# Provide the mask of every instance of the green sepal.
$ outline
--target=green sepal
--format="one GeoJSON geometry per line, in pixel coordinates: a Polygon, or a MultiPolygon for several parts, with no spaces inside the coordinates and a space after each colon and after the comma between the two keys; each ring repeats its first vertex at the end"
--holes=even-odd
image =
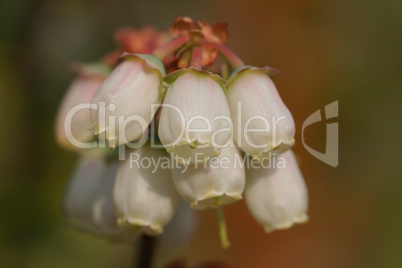
{"type": "Polygon", "coordinates": [[[162,62],[160,59],[153,55],[147,54],[146,54],[124,53],[120,58],[119,60],[120,62],[126,59],[140,60],[144,63],[145,63],[147,68],[155,69],[159,71],[161,75],[162,78],[166,75],[166,71],[162,62]]]}
{"type": "Polygon", "coordinates": [[[179,77],[184,74],[189,72],[194,74],[208,77],[212,79],[218,83],[221,87],[225,94],[226,94],[226,82],[222,77],[217,74],[215,74],[206,70],[200,70],[193,67],[188,67],[190,68],[184,68],[176,71],[164,77],[164,82],[168,84],[169,85],[176,81],[178,77],[179,77]]]}
{"type": "Polygon", "coordinates": [[[230,75],[227,83],[228,85],[232,83],[236,78],[238,76],[245,72],[250,71],[256,72],[260,72],[265,74],[271,77],[281,74],[281,73],[282,72],[277,69],[271,67],[265,66],[267,67],[258,67],[247,65],[243,66],[241,66],[234,69],[230,75]]]}

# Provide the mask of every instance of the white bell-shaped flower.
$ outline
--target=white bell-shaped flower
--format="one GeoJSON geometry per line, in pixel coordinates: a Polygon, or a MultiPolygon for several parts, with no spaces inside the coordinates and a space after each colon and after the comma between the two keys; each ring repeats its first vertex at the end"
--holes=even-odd
{"type": "Polygon", "coordinates": [[[132,230],[125,229],[117,225],[117,216],[113,201],[113,188],[118,162],[107,164],[104,158],[104,154],[95,149],[85,153],[79,161],[67,188],[64,199],[63,206],[64,213],[67,220],[71,225],[78,229],[106,239],[112,242],[123,242],[134,243],[137,239],[139,233],[132,230]]]}
{"type": "Polygon", "coordinates": [[[107,140],[111,143],[111,148],[131,141],[140,139],[153,118],[162,99],[162,78],[165,72],[162,62],[152,55],[134,54],[125,54],[121,61],[99,88],[93,97],[92,102],[97,108],[91,110],[91,116],[94,127],[94,134],[105,135],[107,140]]]}
{"type": "Polygon", "coordinates": [[[192,208],[201,210],[206,209],[215,208],[221,205],[227,205],[241,199],[245,184],[245,170],[239,150],[233,144],[222,149],[220,155],[207,162],[199,164],[182,165],[176,166],[172,170],[172,176],[177,190],[186,201],[189,202],[192,208]]]}
{"type": "Polygon", "coordinates": [[[210,157],[218,155],[221,148],[229,143],[231,130],[230,113],[224,90],[224,81],[218,76],[206,71],[200,71],[193,68],[179,70],[164,79],[169,84],[163,104],[160,118],[158,134],[162,143],[170,154],[180,163],[189,162],[194,163],[199,162],[203,162],[210,157]]]}
{"type": "Polygon", "coordinates": [[[170,173],[170,156],[162,149],[152,149],[147,144],[137,149],[128,151],[127,158],[119,165],[114,188],[114,201],[118,214],[118,221],[120,226],[136,229],[140,229],[150,235],[157,235],[163,233],[163,228],[172,218],[178,204],[179,196],[173,185],[170,173]]]}
{"type": "Polygon", "coordinates": [[[70,85],[65,94],[59,107],[56,119],[55,127],[55,131],[57,142],[62,146],[68,149],[75,150],[80,149],[82,143],[86,143],[92,141],[94,138],[93,133],[91,129],[93,125],[90,116],[90,103],[96,91],[106,78],[108,71],[104,66],[98,65],[79,65],[78,74],[77,76],[70,85]]]}
{"type": "MultiPolygon", "coordinates": [[[[307,213],[308,205],[308,195],[306,186],[302,175],[292,150],[288,151],[276,157],[274,167],[269,168],[267,163],[263,161],[259,163],[254,162],[254,166],[248,168],[246,173],[247,179],[245,193],[246,202],[249,209],[257,221],[263,225],[266,232],[270,232],[279,229],[285,229],[289,228],[296,223],[305,223],[308,219],[307,213]]],[[[272,161],[273,159],[266,159],[264,160],[272,161]]]]}
{"type": "Polygon", "coordinates": [[[227,95],[233,123],[233,128],[234,138],[239,147],[245,152],[255,158],[263,158],[270,152],[280,153],[285,151],[291,147],[294,142],[295,124],[292,115],[281,99],[274,84],[268,75],[270,68],[263,68],[243,67],[232,75],[228,82],[227,89],[227,95]]]}

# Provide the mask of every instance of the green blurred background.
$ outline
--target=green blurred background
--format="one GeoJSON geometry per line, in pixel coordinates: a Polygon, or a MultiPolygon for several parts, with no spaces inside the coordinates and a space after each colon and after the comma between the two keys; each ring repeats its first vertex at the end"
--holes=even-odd
{"type": "MultiPolygon", "coordinates": [[[[402,31],[402,1],[392,0],[376,1],[370,0],[330,1],[308,0],[265,1],[207,0],[203,1],[127,0],[104,1],[2,0],[0,6],[0,267],[129,267],[133,250],[128,246],[112,246],[103,241],[70,229],[64,222],[60,208],[63,192],[76,158],[75,154],[62,150],[56,145],[53,135],[53,123],[58,104],[73,75],[67,66],[73,61],[94,61],[115,47],[112,34],[117,27],[126,25],[136,27],[150,23],[166,31],[177,15],[229,23],[230,40],[228,44],[247,64],[259,66],[269,65],[282,70],[283,75],[274,79],[281,95],[294,115],[297,126],[295,151],[300,159],[310,194],[310,223],[287,230],[264,235],[262,228],[251,218],[242,200],[226,209],[231,248],[227,251],[220,249],[213,210],[199,213],[197,229],[187,245],[175,248],[162,246],[156,252],[155,267],[160,267],[169,260],[181,258],[193,263],[210,259],[220,259],[241,267],[402,267],[402,167],[400,159],[402,128],[400,123],[402,100],[402,31]],[[322,163],[307,152],[301,142],[301,125],[310,114],[339,99],[340,154],[338,167],[334,168],[322,163]]],[[[305,134],[309,146],[325,151],[325,123],[312,126],[305,134]]]]}

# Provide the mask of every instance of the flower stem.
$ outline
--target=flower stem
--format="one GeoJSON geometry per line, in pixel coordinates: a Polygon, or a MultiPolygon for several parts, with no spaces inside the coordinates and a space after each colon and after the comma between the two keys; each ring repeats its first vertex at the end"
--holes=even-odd
{"type": "Polygon", "coordinates": [[[189,36],[187,35],[183,35],[176,38],[164,45],[154,50],[152,54],[161,60],[162,60],[170,54],[177,50],[187,43],[188,41],[189,43],[189,36]]]}
{"type": "Polygon", "coordinates": [[[240,67],[245,65],[243,61],[233,52],[225,46],[221,44],[215,42],[213,43],[212,43],[219,51],[223,57],[225,57],[228,62],[235,68],[240,67]]]}
{"type": "Polygon", "coordinates": [[[198,46],[194,47],[192,52],[191,63],[190,65],[198,69],[201,69],[202,67],[202,47],[198,46]]]}
{"type": "Polygon", "coordinates": [[[223,213],[223,210],[221,206],[220,206],[216,208],[216,214],[218,223],[219,233],[221,244],[222,248],[226,249],[229,248],[230,244],[227,234],[226,225],[223,213]]]}
{"type": "Polygon", "coordinates": [[[134,261],[135,266],[133,267],[136,268],[151,268],[152,266],[152,262],[156,244],[156,239],[153,237],[143,234],[140,239],[139,244],[138,252],[136,256],[136,261],[134,261]]]}

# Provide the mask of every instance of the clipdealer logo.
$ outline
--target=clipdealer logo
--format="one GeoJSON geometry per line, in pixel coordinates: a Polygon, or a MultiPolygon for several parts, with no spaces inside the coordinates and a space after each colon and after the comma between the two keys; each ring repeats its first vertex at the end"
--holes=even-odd
{"type": "MultiPolygon", "coordinates": [[[[324,153],[318,151],[312,148],[305,143],[304,135],[304,131],[307,127],[319,122],[323,121],[321,114],[321,108],[309,116],[304,122],[302,126],[302,141],[304,146],[308,152],[321,161],[333,167],[337,167],[339,163],[339,131],[338,122],[326,124],[326,144],[324,153]]],[[[325,116],[325,120],[334,118],[338,118],[338,100],[325,106],[324,111],[325,116]]]]}

